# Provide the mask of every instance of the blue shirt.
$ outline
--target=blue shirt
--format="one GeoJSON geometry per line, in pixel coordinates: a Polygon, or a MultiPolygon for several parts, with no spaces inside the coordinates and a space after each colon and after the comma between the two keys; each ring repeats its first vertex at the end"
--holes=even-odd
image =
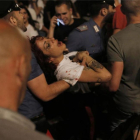
{"type": "MultiPolygon", "coordinates": [[[[40,114],[43,110],[43,108],[39,101],[32,93],[27,86],[25,97],[21,105],[20,106],[18,112],[19,110],[19,114],[20,113],[28,118],[32,118],[40,114]]],[[[38,63],[37,62],[35,57],[33,53],[32,52],[32,57],[31,64],[32,70],[29,77],[28,81],[29,81],[39,76],[43,73],[38,63]]]]}
{"type": "Polygon", "coordinates": [[[80,26],[79,26],[81,30],[80,30],[77,28],[72,31],[68,37],[68,41],[67,41],[66,45],[70,52],[75,51],[88,51],[91,57],[97,59],[95,58],[99,58],[102,54],[104,50],[103,41],[100,27],[92,20],[94,19],[91,19],[87,22],[86,22],[80,26]],[[84,29],[85,26],[85,31],[84,29]]]}

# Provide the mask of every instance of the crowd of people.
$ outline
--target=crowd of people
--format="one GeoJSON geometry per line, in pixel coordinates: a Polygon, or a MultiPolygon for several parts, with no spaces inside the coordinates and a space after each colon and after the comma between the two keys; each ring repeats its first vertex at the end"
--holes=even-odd
{"type": "MultiPolygon", "coordinates": [[[[34,139],[47,140],[51,139],[62,140],[96,140],[99,138],[103,140],[109,140],[114,133],[116,129],[125,124],[131,118],[136,115],[140,116],[140,82],[139,78],[140,74],[140,60],[139,56],[140,50],[139,44],[140,28],[140,0],[94,0],[90,1],[70,0],[7,0],[8,1],[1,0],[0,3],[0,68],[0,84],[1,88],[0,97],[0,139],[5,140],[29,140],[34,139]],[[91,113],[94,120],[94,124],[91,120],[91,113]],[[48,136],[48,130],[52,136],[48,136]],[[92,127],[94,125],[94,130],[92,127]]],[[[139,127],[138,123],[133,130],[133,139],[140,140],[139,127]]]]}

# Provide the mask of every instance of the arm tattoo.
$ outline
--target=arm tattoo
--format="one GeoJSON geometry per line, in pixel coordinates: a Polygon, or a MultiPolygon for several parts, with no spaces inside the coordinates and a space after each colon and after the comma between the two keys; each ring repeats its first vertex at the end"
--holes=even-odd
{"type": "Polygon", "coordinates": [[[92,68],[88,67],[84,67],[83,71],[84,70],[88,70],[92,68]]]}
{"type": "Polygon", "coordinates": [[[94,68],[98,68],[103,69],[103,67],[100,63],[95,60],[92,60],[88,65],[88,67],[91,62],[91,66],[90,67],[94,69],[94,68]]]}

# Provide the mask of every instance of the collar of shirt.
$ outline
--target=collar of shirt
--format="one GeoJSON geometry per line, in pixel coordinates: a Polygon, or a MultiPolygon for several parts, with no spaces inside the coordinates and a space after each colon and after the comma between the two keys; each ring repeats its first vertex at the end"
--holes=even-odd
{"type": "Polygon", "coordinates": [[[102,35],[101,30],[101,29],[92,18],[89,20],[89,23],[90,25],[93,29],[93,31],[94,29],[97,34],[98,32],[101,37],[102,36],[101,33],[102,35]],[[100,31],[97,32],[98,29],[100,31]],[[94,28],[95,25],[96,28],[94,28]]]}
{"type": "Polygon", "coordinates": [[[35,128],[35,126],[31,121],[20,114],[16,112],[3,108],[0,107],[0,119],[5,119],[12,122],[17,123],[17,124],[22,126],[23,127],[27,129],[31,129],[34,130],[35,128]]]}

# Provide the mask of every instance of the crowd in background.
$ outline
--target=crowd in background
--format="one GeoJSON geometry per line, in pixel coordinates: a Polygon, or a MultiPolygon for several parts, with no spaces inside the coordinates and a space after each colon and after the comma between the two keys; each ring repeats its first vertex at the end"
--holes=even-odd
{"type": "MultiPolygon", "coordinates": [[[[7,44],[2,43],[8,33],[7,29],[9,29],[9,36],[13,34],[13,36],[7,43],[13,39],[13,46],[17,46],[12,50],[7,46],[7,50],[14,54],[8,57],[7,53],[4,53],[6,57],[13,60],[15,54],[15,59],[19,58],[19,62],[14,60],[12,64],[8,63],[13,69],[13,66],[17,70],[11,69],[12,73],[16,73],[14,78],[8,73],[13,80],[9,81],[11,92],[22,93],[22,96],[17,94],[11,102],[7,99],[7,103],[3,95],[0,94],[1,107],[16,111],[32,121],[35,124],[36,130],[46,134],[51,133],[52,139],[61,140],[109,140],[119,126],[125,125],[122,128],[126,129],[125,123],[131,124],[133,122],[128,122],[130,118],[134,117],[140,114],[140,82],[139,78],[140,74],[139,57],[140,49],[139,45],[140,29],[140,0],[121,1],[117,0],[32,0],[13,0],[9,1],[0,1],[0,16],[4,21],[0,20],[0,40],[2,48],[1,51],[5,52],[5,47],[7,44]],[[17,75],[22,82],[23,86],[17,86],[22,83],[11,84],[16,76],[17,75]],[[25,57],[19,57],[15,50],[19,45],[23,49],[19,49],[20,55],[25,57]],[[16,29],[14,34],[14,27],[20,28],[22,33],[16,29]],[[8,107],[18,98],[12,107],[8,107]],[[22,41],[16,42],[14,38],[22,41]],[[29,63],[25,67],[24,62],[29,63]],[[21,71],[20,63],[23,66],[21,71]],[[22,89],[26,93],[23,95],[22,89]],[[9,21],[10,25],[5,22],[9,21]],[[24,52],[24,45],[26,49],[24,52]],[[14,66],[14,61],[16,62],[14,66]]],[[[34,125],[18,115],[18,114],[9,113],[12,116],[7,119],[14,121],[9,125],[14,130],[9,133],[11,138],[16,128],[17,122],[14,118],[14,116],[26,125],[19,124],[20,128],[17,135],[13,135],[14,140],[21,135],[24,140],[24,133],[26,134],[25,139],[29,138],[40,138],[45,139],[44,136],[31,130],[31,133],[28,132],[29,128],[34,128],[34,125]]],[[[133,131],[134,139],[140,140],[139,127],[137,124],[133,131]]],[[[5,128],[0,134],[5,132],[7,128],[7,123],[3,124],[0,129],[5,128]]],[[[0,112],[0,120],[3,113],[8,112],[2,109],[0,112]]],[[[3,135],[3,140],[8,140],[8,135],[3,135]]],[[[1,59],[5,60],[2,53],[0,53],[1,59]]],[[[1,66],[1,73],[4,71],[1,66]]],[[[6,94],[9,99],[10,95],[6,94]]],[[[2,67],[4,63],[0,63],[2,67]]]]}

